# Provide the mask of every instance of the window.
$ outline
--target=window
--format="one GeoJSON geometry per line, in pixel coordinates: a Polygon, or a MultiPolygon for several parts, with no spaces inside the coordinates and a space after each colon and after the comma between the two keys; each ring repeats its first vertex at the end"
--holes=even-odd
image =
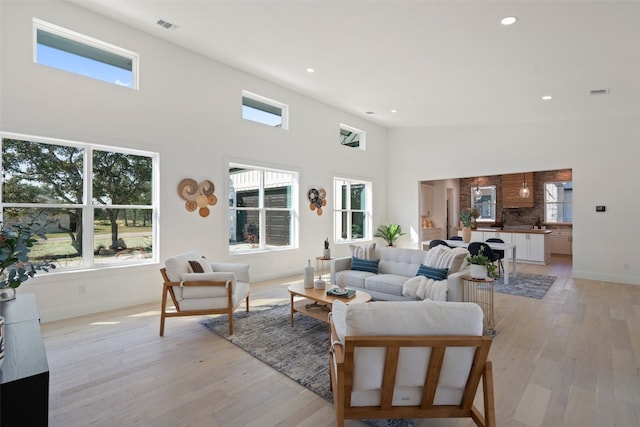
{"type": "Polygon", "coordinates": [[[2,221],[7,224],[36,222],[45,231],[48,240],[41,240],[33,248],[31,254],[36,259],[53,261],[60,269],[76,269],[114,265],[128,265],[156,261],[157,209],[155,204],[157,188],[157,154],[128,150],[115,150],[103,146],[19,135],[2,134],[2,221]]]}
{"type": "Polygon", "coordinates": [[[480,216],[476,218],[476,221],[495,221],[496,217],[496,186],[473,186],[471,189],[471,194],[472,208],[476,208],[480,216]],[[476,188],[479,188],[481,195],[480,199],[476,201],[475,194],[476,188]]]}
{"type": "Polygon", "coordinates": [[[566,182],[546,182],[544,185],[545,209],[545,223],[572,223],[572,181],[566,182]]]}
{"type": "Polygon", "coordinates": [[[365,132],[361,130],[354,128],[344,124],[340,124],[340,144],[346,146],[363,150],[365,149],[365,132]]]}
{"type": "Polygon", "coordinates": [[[264,124],[272,127],[276,127],[284,129],[288,129],[288,106],[278,102],[246,91],[242,91],[242,118],[264,124]]]}
{"type": "Polygon", "coordinates": [[[230,163],[228,168],[229,172],[229,251],[233,253],[285,249],[297,247],[297,214],[298,174],[294,172],[230,163]]]}
{"type": "Polygon", "coordinates": [[[359,181],[340,178],[334,178],[334,193],[335,197],[334,210],[334,238],[336,242],[359,240],[367,240],[371,238],[371,214],[372,198],[371,183],[366,181],[359,181]]]}
{"type": "Polygon", "coordinates": [[[81,34],[66,29],[34,18],[34,62],[54,68],[89,77],[121,86],[138,89],[138,54],[81,34]]]}

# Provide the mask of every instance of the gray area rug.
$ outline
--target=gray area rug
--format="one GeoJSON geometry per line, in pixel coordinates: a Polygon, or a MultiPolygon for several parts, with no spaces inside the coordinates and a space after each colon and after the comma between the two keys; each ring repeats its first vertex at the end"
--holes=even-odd
{"type": "Polygon", "coordinates": [[[555,282],[557,278],[556,276],[552,276],[518,272],[515,278],[511,276],[509,278],[509,284],[505,285],[503,282],[504,278],[502,276],[494,281],[494,291],[501,293],[538,299],[542,299],[550,288],[555,282]]]}
{"type": "MultiPolygon", "coordinates": [[[[330,386],[328,361],[329,341],[329,325],[298,313],[294,314],[295,326],[290,326],[290,306],[286,305],[252,307],[250,312],[238,311],[234,312],[234,335],[228,336],[228,316],[220,316],[202,321],[203,325],[216,334],[228,340],[251,355],[312,391],[330,402],[333,402],[330,386]]],[[[407,419],[405,420],[365,420],[370,425],[380,427],[407,427],[415,425],[415,420],[407,419]]]]}

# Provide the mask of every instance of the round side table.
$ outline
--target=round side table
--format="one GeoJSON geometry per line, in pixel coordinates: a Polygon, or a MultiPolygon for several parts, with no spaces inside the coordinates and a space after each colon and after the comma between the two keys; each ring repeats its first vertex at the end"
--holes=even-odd
{"type": "Polygon", "coordinates": [[[473,302],[479,305],[483,312],[484,322],[484,335],[495,336],[496,333],[494,319],[494,278],[488,277],[482,279],[474,278],[469,275],[462,276],[463,286],[463,301],[468,302],[473,302]]]}
{"type": "MultiPolygon", "coordinates": [[[[329,275],[330,271],[330,263],[334,258],[331,257],[327,258],[320,256],[316,256],[316,270],[318,277],[318,279],[322,280],[324,274],[329,275]]],[[[328,277],[326,282],[330,282],[330,277],[328,277]]]]}

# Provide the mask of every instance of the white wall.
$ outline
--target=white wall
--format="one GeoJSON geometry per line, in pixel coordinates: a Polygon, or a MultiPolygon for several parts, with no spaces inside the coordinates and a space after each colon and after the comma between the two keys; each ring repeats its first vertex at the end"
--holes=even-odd
{"type": "MultiPolygon", "coordinates": [[[[386,129],[371,123],[125,26],[65,2],[3,2],[1,6],[0,130],[160,152],[161,193],[160,198],[160,260],[179,252],[194,249],[213,260],[250,262],[253,281],[301,273],[308,259],[321,254],[325,237],[332,237],[333,175],[373,181],[375,226],[386,220],[386,129]],[[229,257],[227,252],[226,163],[229,159],[284,168],[300,172],[300,250],[229,257]],[[136,91],[34,64],[32,60],[32,17],[38,18],[136,52],[140,53],[140,90],[136,91]],[[290,131],[272,128],[241,119],[241,90],[247,90],[288,104],[290,108],[290,131]],[[219,201],[207,219],[186,211],[176,192],[178,182],[184,178],[209,179],[214,182],[219,201]],[[367,151],[340,146],[338,140],[340,122],[366,131],[367,151]],[[328,205],[322,217],[309,209],[306,194],[309,187],[324,187],[328,193],[328,205]]],[[[19,288],[19,293],[36,292],[43,322],[161,299],[160,264],[150,266],[122,268],[89,272],[42,274],[19,288]],[[87,294],[79,295],[79,284],[86,284],[87,294]]],[[[345,254],[348,248],[331,245],[335,254],[345,254]]]]}
{"type": "MultiPolygon", "coordinates": [[[[390,152],[388,186],[395,191],[389,191],[388,203],[389,215],[397,222],[417,228],[417,196],[413,190],[416,182],[461,177],[489,175],[527,171],[571,168],[573,172],[574,194],[573,249],[573,277],[633,284],[640,284],[640,258],[637,247],[640,236],[637,217],[640,213],[640,195],[638,188],[640,177],[638,142],[640,138],[640,118],[634,118],[602,121],[443,127],[389,130],[388,140],[390,152]],[[595,213],[595,205],[606,205],[606,213],[595,213]]],[[[407,244],[417,248],[417,240],[407,244]]]]}

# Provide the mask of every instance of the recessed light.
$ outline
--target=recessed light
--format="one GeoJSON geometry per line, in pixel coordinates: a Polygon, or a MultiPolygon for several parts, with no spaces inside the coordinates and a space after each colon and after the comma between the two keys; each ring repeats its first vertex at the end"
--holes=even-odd
{"type": "Polygon", "coordinates": [[[544,95],[543,97],[542,95],[542,100],[546,100],[544,101],[551,100],[553,97],[551,95],[544,95]]]}
{"type": "Polygon", "coordinates": [[[305,70],[309,73],[314,73],[315,71],[316,70],[312,68],[308,68],[305,70]]]}
{"type": "Polygon", "coordinates": [[[390,109],[391,113],[397,113],[397,110],[396,109],[392,109],[391,111],[390,109]]]}
{"type": "Polygon", "coordinates": [[[501,19],[501,24],[507,26],[514,24],[517,20],[517,17],[513,16],[509,16],[501,19]]]}

